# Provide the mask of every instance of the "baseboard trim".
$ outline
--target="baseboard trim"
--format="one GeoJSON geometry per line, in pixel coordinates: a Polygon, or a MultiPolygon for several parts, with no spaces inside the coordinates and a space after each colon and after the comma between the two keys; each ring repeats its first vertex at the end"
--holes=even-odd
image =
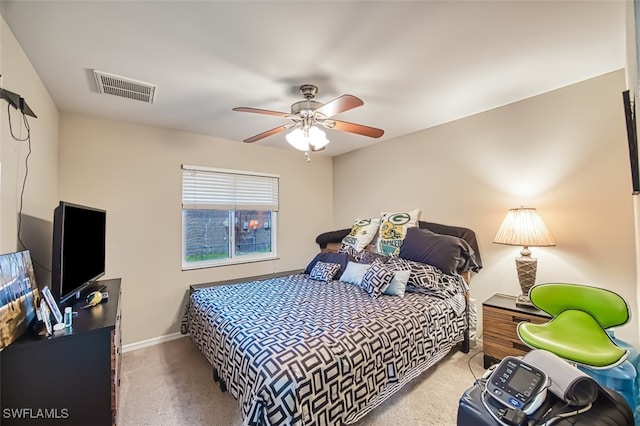
{"type": "Polygon", "coordinates": [[[167,342],[181,338],[187,335],[177,332],[171,334],[145,340],[128,344],[122,346],[122,353],[124,353],[148,347],[167,342]]]}

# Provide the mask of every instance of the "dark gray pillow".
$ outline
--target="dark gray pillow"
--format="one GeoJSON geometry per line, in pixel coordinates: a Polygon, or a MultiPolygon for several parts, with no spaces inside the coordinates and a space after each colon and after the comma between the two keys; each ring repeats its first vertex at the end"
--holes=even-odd
{"type": "Polygon", "coordinates": [[[461,238],[465,243],[469,244],[471,256],[469,262],[468,269],[478,273],[482,266],[482,261],[480,255],[477,239],[475,232],[468,228],[441,224],[432,222],[419,221],[418,227],[422,229],[427,229],[438,234],[444,235],[448,235],[461,238]]]}
{"type": "Polygon", "coordinates": [[[400,250],[399,257],[404,259],[432,265],[447,274],[452,275],[469,267],[469,263],[473,254],[473,250],[465,240],[454,236],[438,234],[428,230],[415,227],[413,228],[408,228],[405,238],[400,250]]]}

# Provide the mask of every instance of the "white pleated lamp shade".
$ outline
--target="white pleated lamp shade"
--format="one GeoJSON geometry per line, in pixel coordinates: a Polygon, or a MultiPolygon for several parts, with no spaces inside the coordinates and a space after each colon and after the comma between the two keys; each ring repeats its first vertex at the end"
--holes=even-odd
{"type": "Polygon", "coordinates": [[[535,208],[528,208],[522,207],[509,210],[493,241],[494,243],[527,247],[544,246],[555,246],[555,243],[549,231],[535,208]]]}

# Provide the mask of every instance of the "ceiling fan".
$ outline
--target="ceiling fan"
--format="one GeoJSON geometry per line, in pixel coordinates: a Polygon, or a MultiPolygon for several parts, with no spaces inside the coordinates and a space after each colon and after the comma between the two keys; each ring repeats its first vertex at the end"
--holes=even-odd
{"type": "Polygon", "coordinates": [[[318,92],[318,88],[311,84],[305,84],[300,87],[300,92],[305,99],[292,104],[290,113],[255,108],[247,107],[237,107],[232,109],[236,111],[271,115],[289,119],[293,122],[263,132],[244,140],[248,144],[287,130],[294,129],[287,137],[288,142],[298,149],[305,151],[321,151],[329,141],[324,136],[324,132],[319,132],[318,125],[335,130],[353,133],[374,138],[379,138],[384,134],[384,130],[359,124],[331,119],[335,115],[361,106],[365,103],[360,99],[354,96],[346,94],[324,104],[313,99],[318,92]]]}

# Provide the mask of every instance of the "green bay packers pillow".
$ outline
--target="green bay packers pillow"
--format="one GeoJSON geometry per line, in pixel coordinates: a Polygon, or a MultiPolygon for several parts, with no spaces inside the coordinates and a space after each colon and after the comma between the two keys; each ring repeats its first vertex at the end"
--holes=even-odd
{"type": "Polygon", "coordinates": [[[348,235],[343,238],[342,243],[341,251],[345,252],[345,246],[351,247],[357,253],[361,252],[364,248],[372,242],[380,226],[380,218],[371,218],[369,219],[356,219],[348,235]]]}
{"type": "Polygon", "coordinates": [[[388,256],[398,255],[406,234],[408,228],[417,226],[421,211],[419,208],[405,212],[381,212],[380,225],[378,233],[378,239],[376,245],[377,252],[388,256]]]}

